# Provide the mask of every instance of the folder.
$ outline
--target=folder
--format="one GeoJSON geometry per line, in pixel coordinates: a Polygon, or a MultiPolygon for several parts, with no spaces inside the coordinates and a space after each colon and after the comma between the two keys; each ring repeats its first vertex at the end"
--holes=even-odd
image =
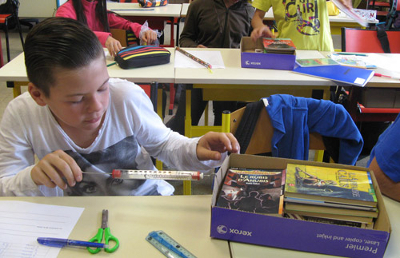
{"type": "Polygon", "coordinates": [[[317,77],[328,79],[334,81],[337,85],[342,86],[358,86],[362,87],[366,85],[370,79],[374,76],[374,71],[372,70],[365,69],[353,67],[338,65],[331,65],[327,66],[304,67],[296,66],[294,72],[317,77]]]}

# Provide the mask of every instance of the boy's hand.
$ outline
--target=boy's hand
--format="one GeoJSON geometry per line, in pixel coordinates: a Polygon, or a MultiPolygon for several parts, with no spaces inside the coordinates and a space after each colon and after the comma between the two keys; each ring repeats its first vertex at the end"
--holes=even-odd
{"type": "Polygon", "coordinates": [[[157,40],[157,33],[154,31],[150,29],[146,31],[142,34],[142,41],[146,43],[147,44],[151,44],[157,40]]]}
{"type": "Polygon", "coordinates": [[[338,0],[343,6],[350,10],[354,9],[353,8],[352,4],[352,0],[338,0]]]}
{"type": "Polygon", "coordinates": [[[272,33],[268,26],[264,26],[257,28],[252,31],[251,36],[252,40],[255,42],[256,42],[258,38],[262,37],[266,37],[273,38],[275,37],[272,33]]]}
{"type": "Polygon", "coordinates": [[[109,36],[106,41],[105,44],[105,45],[109,52],[112,57],[114,57],[122,48],[122,46],[120,42],[111,36],[109,36]]]}
{"type": "Polygon", "coordinates": [[[199,160],[221,160],[221,153],[228,151],[232,153],[239,153],[240,147],[238,142],[236,138],[230,133],[223,133],[209,132],[202,136],[198,143],[196,151],[199,160]]]}
{"type": "Polygon", "coordinates": [[[64,177],[67,181],[69,186],[74,186],[78,180],[79,183],[82,179],[82,171],[73,158],[60,149],[55,152],[48,154],[34,166],[31,172],[31,176],[36,185],[44,185],[48,187],[53,188],[57,186],[62,189],[66,189],[67,185],[63,179],[64,177]]]}

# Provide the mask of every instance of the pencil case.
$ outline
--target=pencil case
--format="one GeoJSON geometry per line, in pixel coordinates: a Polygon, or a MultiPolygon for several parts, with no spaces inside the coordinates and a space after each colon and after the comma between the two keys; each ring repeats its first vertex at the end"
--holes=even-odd
{"type": "Polygon", "coordinates": [[[168,4],[168,0],[138,0],[138,4],[139,3],[141,7],[147,8],[152,7],[164,6],[168,4]]]}
{"type": "Polygon", "coordinates": [[[170,62],[170,57],[171,53],[166,49],[162,47],[156,46],[131,46],[133,47],[128,47],[118,52],[115,58],[115,60],[120,67],[124,69],[136,68],[150,66],[165,64],[170,62]]]}

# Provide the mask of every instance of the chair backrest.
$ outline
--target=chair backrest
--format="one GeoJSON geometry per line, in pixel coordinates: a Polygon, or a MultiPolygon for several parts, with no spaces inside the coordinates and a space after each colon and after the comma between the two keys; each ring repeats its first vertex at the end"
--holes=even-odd
{"type": "MultiPolygon", "coordinates": [[[[342,52],[352,52],[375,53],[384,53],[382,46],[377,36],[377,30],[368,30],[352,28],[346,28],[342,27],[342,52]]],[[[390,47],[391,53],[400,53],[400,31],[386,31],[390,47]]]]}
{"type": "MultiPolygon", "coordinates": [[[[246,150],[246,154],[256,154],[267,153],[271,152],[271,141],[273,134],[273,127],[271,121],[267,112],[264,107],[261,111],[259,116],[248,146],[246,150]]],[[[235,134],[245,110],[246,106],[233,112],[230,116],[230,129],[231,133],[235,134]]],[[[310,150],[325,150],[325,146],[321,135],[316,133],[310,133],[310,150]]]]}

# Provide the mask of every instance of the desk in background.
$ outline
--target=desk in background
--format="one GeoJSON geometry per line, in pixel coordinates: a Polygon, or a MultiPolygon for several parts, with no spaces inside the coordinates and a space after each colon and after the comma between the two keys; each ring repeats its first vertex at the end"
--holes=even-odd
{"type": "MultiPolygon", "coordinates": [[[[141,196],[119,197],[0,197],[0,201],[6,200],[35,202],[34,203],[80,207],[85,208],[81,216],[69,237],[71,239],[88,240],[94,236],[101,224],[101,209],[109,209],[109,224],[112,234],[120,240],[120,248],[114,253],[99,252],[95,257],[164,257],[158,250],[145,240],[149,232],[157,230],[162,230],[191,252],[198,257],[208,257],[229,258],[230,254],[228,241],[210,238],[211,200],[211,195],[200,195],[196,196],[141,196]]],[[[92,256],[86,249],[68,248],[63,248],[58,257],[88,257],[92,256]]]]}
{"type": "Polygon", "coordinates": [[[159,7],[143,8],[137,3],[125,3],[107,2],[107,9],[116,13],[121,16],[129,20],[143,24],[147,20],[149,24],[149,27],[152,27],[152,23],[157,24],[156,26],[162,23],[162,30],[164,29],[164,25],[165,21],[170,21],[171,25],[171,30],[170,45],[166,45],[169,47],[175,47],[174,32],[175,19],[180,18],[181,14],[182,4],[167,4],[169,5],[159,7]]]}
{"type": "MultiPolygon", "coordinates": [[[[145,67],[133,69],[123,69],[116,65],[108,67],[109,76],[113,78],[119,78],[138,83],[144,83],[151,84],[152,87],[151,92],[151,99],[153,103],[154,109],[158,114],[161,114],[160,109],[162,109],[161,105],[157,105],[158,99],[158,83],[174,83],[174,48],[166,48],[171,52],[170,63],[153,67],[145,67]]],[[[21,86],[27,85],[28,78],[25,67],[24,53],[22,53],[5,65],[0,70],[0,81],[7,81],[7,86],[13,88],[15,97],[21,94],[21,86]]],[[[107,60],[107,63],[111,63],[111,60],[107,60]]]]}

